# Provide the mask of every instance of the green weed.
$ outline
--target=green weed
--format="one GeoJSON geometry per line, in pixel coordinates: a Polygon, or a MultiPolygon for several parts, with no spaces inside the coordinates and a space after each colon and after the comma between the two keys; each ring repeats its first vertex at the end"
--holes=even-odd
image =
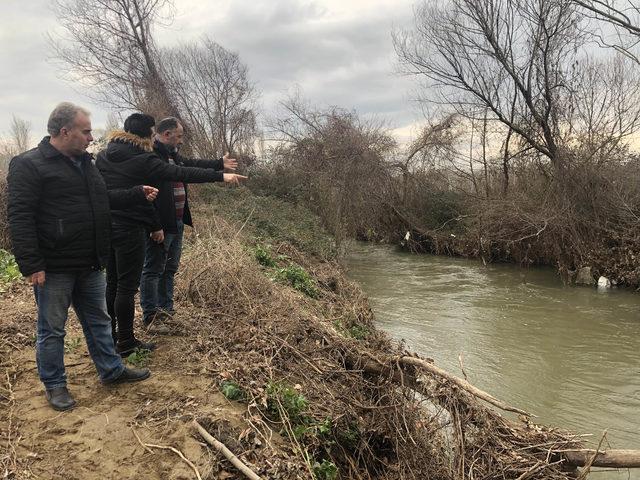
{"type": "Polygon", "coordinates": [[[319,292],[312,277],[300,266],[293,264],[285,268],[276,269],[276,279],[287,282],[295,289],[312,298],[319,298],[319,292]]]}
{"type": "Polygon", "coordinates": [[[337,431],[336,435],[340,444],[347,448],[354,450],[359,444],[361,435],[357,427],[358,426],[353,425],[348,428],[344,430],[337,431]]]}
{"type": "Polygon", "coordinates": [[[72,353],[74,352],[80,347],[81,343],[81,338],[77,337],[69,339],[65,339],[64,344],[64,349],[66,353],[72,353]]]}
{"type": "Polygon", "coordinates": [[[366,338],[371,334],[370,330],[366,326],[360,325],[355,324],[348,328],[347,331],[350,336],[358,340],[362,340],[366,338]]]}
{"type": "Polygon", "coordinates": [[[308,408],[308,402],[306,398],[294,388],[274,381],[267,386],[267,407],[270,414],[276,418],[282,418],[281,408],[292,423],[296,425],[304,425],[302,413],[308,408]]]}
{"type": "Polygon", "coordinates": [[[245,391],[241,389],[239,385],[234,382],[230,381],[223,381],[221,385],[221,390],[223,394],[227,399],[236,401],[245,399],[246,397],[245,391]]]}
{"type": "Polygon", "coordinates": [[[16,281],[22,277],[14,257],[11,253],[3,249],[0,249],[0,291],[4,291],[6,286],[16,281]]]}
{"type": "Polygon", "coordinates": [[[261,265],[272,268],[277,266],[276,262],[273,258],[271,254],[270,250],[267,246],[257,245],[254,250],[254,255],[256,259],[261,265]]]}
{"type": "Polygon", "coordinates": [[[344,335],[347,335],[358,340],[362,340],[366,338],[371,334],[371,330],[367,326],[358,324],[354,324],[349,327],[345,326],[342,320],[338,319],[333,321],[334,328],[344,335]]]}
{"type": "Polygon", "coordinates": [[[313,470],[314,476],[316,480],[333,480],[337,479],[338,473],[338,469],[335,464],[325,459],[323,459],[321,463],[315,462],[313,466],[313,470]]]}
{"type": "Polygon", "coordinates": [[[151,351],[147,349],[136,348],[133,353],[130,354],[126,359],[127,362],[132,365],[139,368],[146,366],[150,360],[151,351]]]}

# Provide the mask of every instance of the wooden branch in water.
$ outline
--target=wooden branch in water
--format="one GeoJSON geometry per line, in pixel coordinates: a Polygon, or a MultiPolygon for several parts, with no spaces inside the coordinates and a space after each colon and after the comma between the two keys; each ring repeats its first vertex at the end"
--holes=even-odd
{"type": "Polygon", "coordinates": [[[621,468],[640,468],[640,450],[610,450],[597,452],[594,450],[572,450],[559,452],[566,458],[568,465],[582,467],[588,464],[595,455],[595,458],[591,464],[592,467],[621,468]]]}
{"type": "MultiPolygon", "coordinates": [[[[446,379],[472,395],[483,400],[500,409],[520,414],[529,417],[536,417],[527,412],[510,406],[472,385],[467,381],[459,378],[453,375],[425,360],[415,357],[407,356],[397,358],[397,364],[408,366],[412,366],[429,372],[446,379]]],[[[373,374],[386,377],[396,383],[407,386],[416,390],[420,390],[420,385],[416,377],[398,370],[394,370],[390,365],[384,363],[380,360],[370,356],[370,361],[347,354],[347,357],[352,367],[357,366],[367,372],[373,374]]]]}
{"type": "Polygon", "coordinates": [[[236,456],[221,442],[215,438],[201,425],[194,419],[193,424],[205,441],[221,453],[242,473],[251,480],[261,480],[261,477],[254,472],[236,456]]]}
{"type": "Polygon", "coordinates": [[[406,365],[410,365],[429,372],[444,378],[455,384],[462,389],[475,396],[505,411],[508,411],[531,417],[532,415],[524,411],[508,405],[474,386],[467,381],[457,377],[436,366],[431,363],[419,358],[405,356],[398,359],[399,363],[406,365]]]}

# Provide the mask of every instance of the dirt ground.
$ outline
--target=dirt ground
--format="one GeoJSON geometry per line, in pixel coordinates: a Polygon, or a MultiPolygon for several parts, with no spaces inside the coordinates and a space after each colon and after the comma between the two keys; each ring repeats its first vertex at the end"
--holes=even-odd
{"type": "MultiPolygon", "coordinates": [[[[153,339],[159,343],[148,364],[153,376],[143,382],[110,387],[101,385],[88,353],[77,319],[72,313],[68,322],[65,359],[69,388],[77,402],[76,408],[68,412],[56,412],[48,406],[42,385],[38,379],[35,361],[34,342],[36,309],[29,288],[22,286],[0,294],[0,373],[2,377],[0,425],[0,478],[15,479],[189,479],[198,478],[193,469],[172,450],[141,446],[140,442],[175,448],[194,464],[202,478],[241,478],[220,454],[212,451],[194,431],[191,423],[194,418],[209,420],[212,433],[225,443],[233,445],[233,438],[246,427],[243,406],[229,401],[221,394],[215,381],[205,367],[188,361],[182,353],[189,348],[187,336],[164,336],[153,339]]],[[[184,310],[176,315],[177,322],[188,321],[184,310]]]]}

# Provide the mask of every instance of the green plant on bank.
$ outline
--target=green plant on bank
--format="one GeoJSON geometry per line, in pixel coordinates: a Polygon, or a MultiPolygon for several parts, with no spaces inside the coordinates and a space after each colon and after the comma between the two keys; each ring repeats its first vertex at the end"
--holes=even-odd
{"type": "Polygon", "coordinates": [[[270,382],[267,386],[267,407],[270,414],[275,418],[282,419],[282,413],[284,413],[292,424],[297,425],[302,424],[303,415],[302,414],[308,407],[308,402],[305,397],[294,388],[279,382],[270,382]]]}
{"type": "Polygon", "coordinates": [[[270,251],[269,246],[257,245],[254,250],[254,255],[257,261],[263,266],[273,268],[277,266],[276,262],[273,258],[270,251]]]}
{"type": "Polygon", "coordinates": [[[370,329],[367,326],[358,324],[353,324],[347,328],[344,324],[339,318],[333,322],[334,326],[337,330],[343,334],[351,337],[358,340],[363,340],[367,338],[371,333],[370,329]]]}
{"type": "Polygon", "coordinates": [[[150,360],[151,351],[147,349],[136,348],[130,355],[126,357],[126,361],[130,364],[134,366],[139,368],[147,366],[147,365],[150,360]]]}
{"type": "Polygon", "coordinates": [[[313,465],[313,470],[314,476],[316,480],[333,480],[337,479],[338,474],[338,470],[337,466],[333,463],[324,459],[323,459],[321,463],[315,462],[313,465]]]}
{"type": "Polygon", "coordinates": [[[292,264],[285,268],[281,268],[276,270],[275,278],[281,281],[284,281],[288,283],[295,289],[314,299],[319,297],[319,291],[315,284],[315,283],[311,276],[302,267],[292,264]]]}
{"type": "Polygon", "coordinates": [[[3,249],[0,249],[0,291],[4,291],[3,287],[12,283],[21,278],[21,274],[14,257],[11,253],[3,249]]]}
{"type": "Polygon", "coordinates": [[[230,400],[237,401],[245,399],[246,395],[244,391],[237,383],[230,381],[223,381],[220,387],[223,394],[226,398],[230,400]]]}
{"type": "Polygon", "coordinates": [[[349,449],[355,450],[358,445],[360,441],[361,435],[356,425],[351,425],[346,429],[337,431],[336,435],[340,444],[349,449]]]}
{"type": "Polygon", "coordinates": [[[65,339],[64,344],[64,349],[66,353],[72,353],[74,352],[80,347],[81,343],[81,338],[77,337],[76,337],[69,339],[65,339]]]}

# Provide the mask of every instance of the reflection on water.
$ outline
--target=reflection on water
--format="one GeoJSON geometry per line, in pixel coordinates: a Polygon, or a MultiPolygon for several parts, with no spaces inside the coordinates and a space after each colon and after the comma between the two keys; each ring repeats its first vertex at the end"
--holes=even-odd
{"type": "MultiPolygon", "coordinates": [[[[391,247],[355,243],[346,261],[350,277],[359,282],[371,301],[379,325],[396,338],[405,340],[410,349],[435,359],[437,364],[460,375],[458,355],[463,354],[465,371],[472,383],[507,402],[537,415],[540,422],[594,435],[593,441],[597,443],[603,431],[607,429],[610,448],[640,449],[640,294],[616,289],[602,292],[589,288],[564,286],[551,269],[522,269],[507,265],[483,265],[478,261],[402,253],[391,247]]],[[[626,474],[601,473],[594,478],[640,478],[639,470],[626,474]]]]}

